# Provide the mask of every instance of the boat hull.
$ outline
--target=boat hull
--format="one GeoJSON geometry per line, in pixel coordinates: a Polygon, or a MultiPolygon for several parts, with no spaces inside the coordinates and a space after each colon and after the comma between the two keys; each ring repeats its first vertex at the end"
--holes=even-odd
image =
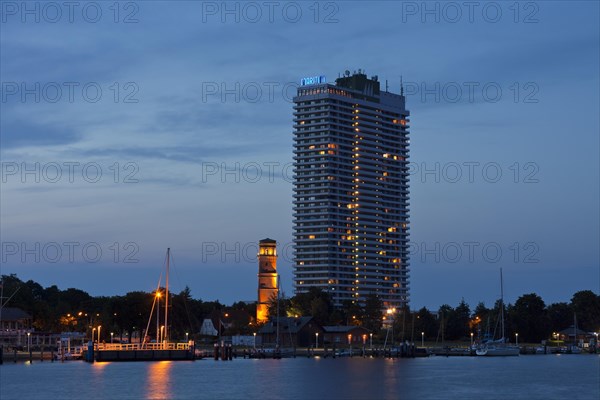
{"type": "Polygon", "coordinates": [[[518,347],[507,346],[505,347],[487,347],[479,349],[475,352],[477,356],[518,356],[520,352],[518,347]]]}

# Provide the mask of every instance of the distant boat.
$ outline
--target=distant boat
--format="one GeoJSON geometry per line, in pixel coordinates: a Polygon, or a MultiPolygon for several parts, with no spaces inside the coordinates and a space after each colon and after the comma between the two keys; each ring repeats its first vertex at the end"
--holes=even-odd
{"type": "Polygon", "coordinates": [[[481,344],[477,347],[475,352],[477,356],[519,356],[520,350],[518,346],[514,346],[506,343],[505,335],[504,314],[503,291],[503,284],[502,269],[500,269],[501,294],[500,305],[500,309],[501,331],[502,335],[500,339],[496,340],[492,340],[481,344]]]}
{"type": "Polygon", "coordinates": [[[520,351],[519,347],[510,345],[506,343],[499,343],[497,344],[485,344],[481,347],[476,350],[476,356],[518,356],[520,351]]]}
{"type": "Polygon", "coordinates": [[[570,347],[569,346],[568,353],[573,354],[579,354],[581,353],[581,349],[577,344],[577,330],[578,332],[577,326],[577,322],[576,315],[574,312],[574,322],[573,329],[574,327],[573,336],[573,343],[570,347]]]}

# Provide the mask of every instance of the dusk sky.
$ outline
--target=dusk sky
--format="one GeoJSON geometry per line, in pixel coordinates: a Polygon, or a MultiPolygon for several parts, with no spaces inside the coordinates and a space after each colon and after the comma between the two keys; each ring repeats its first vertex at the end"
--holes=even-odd
{"type": "Polygon", "coordinates": [[[269,236],[280,243],[279,269],[284,293],[292,296],[292,97],[302,77],[324,75],[332,84],[341,72],[362,69],[399,93],[401,75],[411,118],[411,308],[458,304],[462,297],[474,307],[480,300],[491,306],[499,296],[499,270],[503,267],[506,302],[536,291],[548,303],[568,300],[578,290],[600,290],[599,172],[600,14],[599,2],[475,2],[471,10],[461,2],[429,2],[427,13],[423,2],[273,2],[271,7],[261,2],[137,2],[82,2],[71,11],[59,1],[28,15],[21,2],[1,3],[1,210],[2,272],[62,288],[78,287],[94,295],[124,294],[135,290],[152,291],[162,271],[166,249],[170,246],[174,258],[173,291],[188,285],[196,298],[226,302],[256,299],[256,242],[269,236]]]}

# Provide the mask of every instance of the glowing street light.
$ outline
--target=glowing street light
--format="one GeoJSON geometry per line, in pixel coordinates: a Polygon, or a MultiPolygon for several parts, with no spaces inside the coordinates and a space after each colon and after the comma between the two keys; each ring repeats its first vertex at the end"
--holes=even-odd
{"type": "Polygon", "coordinates": [[[424,333],[422,330],[421,335],[422,343],[422,347],[424,347],[424,333]]]}
{"type": "Polygon", "coordinates": [[[256,337],[257,333],[255,332],[253,333],[254,339],[254,341],[253,346],[256,351],[256,337]]]}
{"type": "Polygon", "coordinates": [[[352,334],[348,334],[348,344],[351,345],[352,338],[352,334]]]}
{"type": "Polygon", "coordinates": [[[189,333],[187,332],[185,333],[186,337],[186,342],[190,343],[189,342],[189,333]]]}
{"type": "Polygon", "coordinates": [[[94,333],[96,329],[94,326],[92,329],[92,338],[91,336],[92,342],[94,342],[94,333]]]}
{"type": "Polygon", "coordinates": [[[518,340],[519,334],[517,333],[515,333],[516,343],[517,347],[518,345],[518,340]]]}
{"type": "Polygon", "coordinates": [[[30,351],[31,337],[31,333],[29,332],[27,332],[27,344],[28,352],[30,351]]]}
{"type": "Polygon", "coordinates": [[[373,344],[372,343],[373,333],[370,333],[370,348],[372,349],[373,344]]]}
{"type": "Polygon", "coordinates": [[[157,290],[155,294],[156,299],[157,303],[156,318],[156,333],[157,337],[156,339],[157,345],[160,341],[160,327],[159,329],[160,323],[160,316],[159,312],[160,308],[160,302],[161,292],[157,290]]]}
{"type": "Polygon", "coordinates": [[[111,345],[113,342],[113,338],[114,332],[110,332],[111,340],[111,345]]]}
{"type": "Polygon", "coordinates": [[[474,333],[472,332],[470,333],[471,343],[471,348],[473,345],[473,339],[474,333]]]}

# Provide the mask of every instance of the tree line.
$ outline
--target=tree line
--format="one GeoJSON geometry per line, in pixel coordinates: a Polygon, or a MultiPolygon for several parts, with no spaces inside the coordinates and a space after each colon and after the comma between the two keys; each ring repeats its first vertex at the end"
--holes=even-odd
{"type": "MultiPolygon", "coordinates": [[[[278,302],[279,316],[312,316],[320,325],[352,325],[363,326],[376,334],[383,332],[388,328],[393,328],[395,337],[400,340],[420,340],[422,334],[428,341],[439,340],[469,340],[472,332],[477,337],[488,333],[498,338],[501,334],[499,328],[500,300],[489,308],[483,303],[479,303],[473,310],[464,300],[454,307],[444,304],[434,311],[424,307],[418,310],[401,309],[386,313],[380,299],[373,294],[367,296],[363,305],[353,302],[346,302],[340,307],[334,307],[330,294],[312,287],[308,292],[289,297],[281,293],[278,301],[272,297],[269,306],[269,316],[275,316],[278,302]]],[[[3,289],[5,297],[13,296],[9,300],[3,299],[3,306],[21,308],[32,316],[33,326],[37,331],[50,332],[78,331],[85,332],[95,326],[101,325],[103,337],[111,332],[120,337],[146,328],[154,299],[154,292],[133,291],[121,296],[92,296],[83,290],[72,288],[61,290],[55,285],[45,288],[31,280],[24,282],[14,274],[2,276],[3,289]]],[[[590,290],[575,292],[569,303],[561,302],[547,305],[540,296],[534,293],[522,295],[512,304],[504,305],[506,337],[513,338],[518,332],[520,341],[535,343],[551,337],[552,333],[572,326],[576,315],[577,328],[590,332],[598,332],[600,328],[600,297],[590,290]]],[[[193,336],[198,334],[203,320],[217,313],[222,316],[230,310],[241,310],[254,318],[256,311],[256,304],[237,302],[227,307],[218,301],[204,301],[192,297],[191,290],[187,287],[180,292],[170,294],[170,330],[172,339],[181,339],[188,333],[193,336]]],[[[251,334],[259,328],[253,321],[232,321],[225,334],[251,334]]]]}
{"type": "MultiPolygon", "coordinates": [[[[329,294],[312,287],[307,293],[298,294],[290,298],[282,295],[279,300],[280,316],[312,315],[321,325],[356,325],[363,326],[376,333],[381,333],[381,329],[394,328],[395,337],[401,340],[420,340],[422,334],[428,341],[457,340],[469,341],[472,333],[474,338],[482,338],[486,335],[497,338],[502,337],[500,318],[501,303],[499,299],[490,309],[482,301],[473,309],[463,300],[455,307],[445,304],[433,311],[424,307],[418,310],[403,309],[388,313],[382,313],[383,304],[374,294],[367,296],[364,306],[350,302],[345,302],[341,308],[334,308],[329,294]]],[[[513,304],[504,304],[505,337],[513,341],[517,332],[522,342],[538,343],[542,340],[550,338],[554,332],[569,328],[576,324],[577,328],[589,332],[600,332],[600,296],[589,290],[575,292],[569,303],[561,302],[547,305],[539,295],[532,293],[520,296],[513,304]]],[[[269,307],[270,315],[276,315],[276,299],[271,299],[269,307]]]]}

